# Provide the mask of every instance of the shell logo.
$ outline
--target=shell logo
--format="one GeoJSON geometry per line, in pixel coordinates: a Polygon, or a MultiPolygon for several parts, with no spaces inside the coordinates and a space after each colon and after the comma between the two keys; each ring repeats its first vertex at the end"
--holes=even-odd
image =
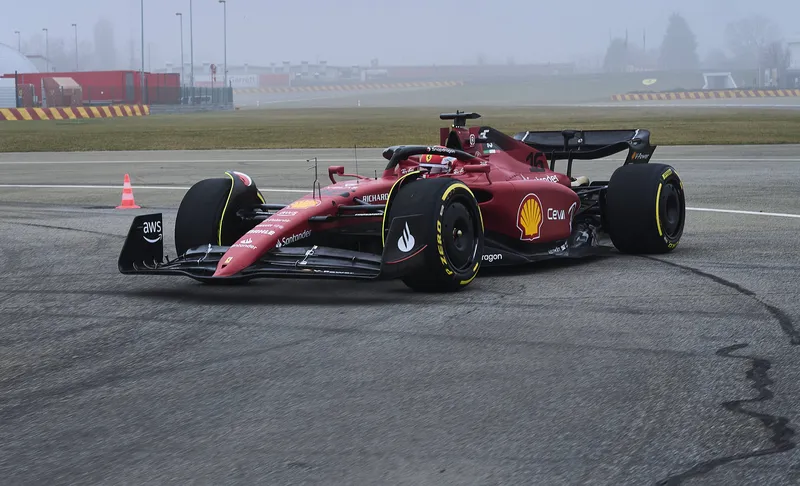
{"type": "Polygon", "coordinates": [[[543,217],[541,201],[536,194],[531,193],[525,196],[520,204],[517,219],[517,227],[521,233],[520,239],[524,241],[532,241],[539,238],[543,217]]]}
{"type": "Polygon", "coordinates": [[[319,205],[320,201],[312,199],[306,199],[304,200],[299,200],[294,202],[287,207],[297,209],[305,209],[313,207],[319,205]]]}

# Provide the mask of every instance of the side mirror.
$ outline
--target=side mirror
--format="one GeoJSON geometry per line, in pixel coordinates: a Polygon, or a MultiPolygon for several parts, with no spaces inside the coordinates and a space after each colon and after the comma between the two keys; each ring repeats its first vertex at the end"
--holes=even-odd
{"type": "Polygon", "coordinates": [[[334,174],[339,175],[344,175],[344,166],[329,166],[328,170],[329,178],[335,185],[336,181],[334,178],[334,174]]]}
{"type": "Polygon", "coordinates": [[[489,173],[491,170],[491,166],[487,164],[464,165],[464,173],[482,173],[486,175],[487,180],[491,185],[491,180],[489,177],[489,173]]]}

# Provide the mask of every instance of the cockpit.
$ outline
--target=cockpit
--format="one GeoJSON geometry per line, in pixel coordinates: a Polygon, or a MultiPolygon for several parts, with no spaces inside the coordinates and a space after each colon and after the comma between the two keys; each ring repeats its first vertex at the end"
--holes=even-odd
{"type": "MultiPolygon", "coordinates": [[[[431,174],[451,173],[453,169],[453,163],[457,160],[455,157],[432,154],[419,155],[419,167],[427,170],[431,174]]],[[[453,148],[452,146],[447,148],[453,148]]]]}

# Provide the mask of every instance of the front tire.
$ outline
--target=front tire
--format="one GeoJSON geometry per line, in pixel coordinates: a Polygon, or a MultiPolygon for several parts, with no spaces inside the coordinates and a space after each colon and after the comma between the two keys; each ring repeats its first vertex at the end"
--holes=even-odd
{"type": "Polygon", "coordinates": [[[183,255],[187,250],[208,244],[225,246],[235,243],[243,234],[252,229],[253,223],[244,221],[236,215],[238,210],[259,203],[256,191],[236,194],[233,190],[234,179],[227,177],[201,180],[192,186],[183,197],[177,213],[175,227],[175,244],[178,255],[183,255]]]}
{"type": "Polygon", "coordinates": [[[403,282],[410,288],[419,292],[451,292],[463,289],[477,276],[483,255],[484,231],[480,209],[476,198],[464,183],[455,179],[441,178],[437,179],[420,179],[403,185],[390,203],[388,219],[421,214],[426,224],[430,225],[429,240],[422,256],[426,263],[413,273],[402,277],[403,282]]]}
{"type": "Polygon", "coordinates": [[[621,252],[631,254],[658,254],[670,252],[676,248],[682,236],[685,222],[685,195],[682,182],[674,168],[664,164],[632,164],[620,167],[613,173],[608,186],[605,206],[607,230],[615,247],[621,252]]]}

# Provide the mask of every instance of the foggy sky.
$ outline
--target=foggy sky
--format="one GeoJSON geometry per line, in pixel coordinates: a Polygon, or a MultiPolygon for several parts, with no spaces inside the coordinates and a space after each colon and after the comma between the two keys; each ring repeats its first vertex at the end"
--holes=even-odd
{"type": "MultiPolygon", "coordinates": [[[[228,62],[257,64],[325,60],[332,65],[365,64],[377,57],[382,65],[413,64],[460,64],[482,55],[490,61],[505,63],[510,56],[517,62],[563,62],[589,56],[603,56],[610,36],[623,37],[627,28],[632,42],[641,45],[643,28],[647,30],[647,48],[659,46],[670,14],[677,11],[686,17],[697,38],[701,57],[713,48],[724,47],[723,32],[726,23],[751,14],[761,14],[776,22],[784,36],[800,37],[800,0],[574,0],[570,2],[506,0],[228,0],[228,62]]],[[[57,36],[74,43],[73,21],[78,23],[78,39],[92,41],[94,23],[103,16],[115,25],[115,43],[121,63],[130,59],[129,39],[134,38],[138,59],[140,42],[140,0],[38,0],[34,3],[7,0],[0,5],[0,42],[16,47],[15,29],[22,31],[23,41],[33,34],[43,35],[42,28],[47,26],[51,40],[57,36]]],[[[189,0],[145,0],[145,44],[151,43],[152,68],[161,67],[166,60],[177,64],[180,59],[179,19],[174,12],[184,12],[185,56],[189,59],[189,0]]],[[[215,0],[194,0],[194,62],[223,62],[223,7],[215,0]]]]}

